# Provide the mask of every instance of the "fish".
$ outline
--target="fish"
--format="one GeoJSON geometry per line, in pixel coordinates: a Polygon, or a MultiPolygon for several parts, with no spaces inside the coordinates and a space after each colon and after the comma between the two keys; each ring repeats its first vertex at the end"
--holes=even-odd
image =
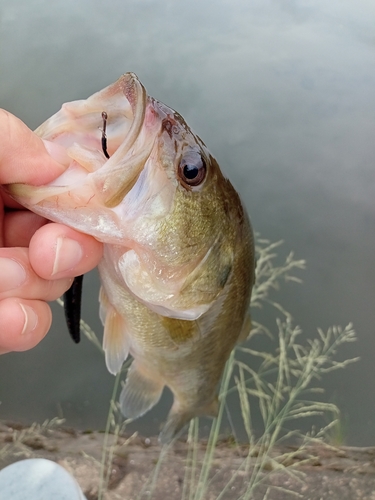
{"type": "MultiPolygon", "coordinates": [[[[60,110],[36,129],[35,133],[43,139],[57,143],[66,150],[66,168],[63,174],[47,185],[10,184],[7,188],[12,197],[28,209],[52,221],[58,222],[94,237],[104,243],[104,254],[98,266],[101,284],[99,314],[104,327],[103,346],[107,368],[111,374],[118,374],[130,354],[132,360],[119,400],[122,413],[129,419],[137,419],[157,404],[166,386],[173,393],[173,403],[160,436],[161,443],[170,443],[195,416],[216,416],[218,409],[218,385],[227,360],[234,346],[248,337],[251,328],[250,299],[255,276],[254,238],[250,220],[238,194],[202,140],[192,130],[179,113],[147,94],[146,89],[134,73],[125,73],[114,83],[87,98],[63,104],[60,110]]],[[[67,322],[79,322],[79,301],[73,291],[68,292],[67,316],[71,307],[74,313],[67,322]]],[[[75,284],[80,298],[82,277],[75,284]]]]}

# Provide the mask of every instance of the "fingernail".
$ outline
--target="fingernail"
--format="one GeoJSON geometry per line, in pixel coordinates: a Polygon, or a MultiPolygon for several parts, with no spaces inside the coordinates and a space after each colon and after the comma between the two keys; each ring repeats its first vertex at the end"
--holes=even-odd
{"type": "Polygon", "coordinates": [[[70,161],[70,159],[66,152],[65,148],[59,144],[50,141],[44,140],[43,141],[44,145],[48,153],[54,160],[63,165],[69,165],[70,161]]]}
{"type": "Polygon", "coordinates": [[[83,251],[81,245],[77,241],[67,238],[63,237],[59,237],[57,240],[55,259],[52,272],[52,276],[53,276],[59,273],[68,271],[78,264],[81,260],[83,256],[83,251]]]}
{"type": "Polygon", "coordinates": [[[24,314],[25,318],[24,326],[21,335],[24,335],[32,332],[36,327],[38,323],[38,317],[36,313],[30,306],[24,305],[20,303],[21,304],[19,304],[24,314]]]}
{"type": "Polygon", "coordinates": [[[25,269],[17,261],[8,258],[0,257],[0,292],[3,292],[15,289],[21,286],[26,280],[27,275],[25,269]]]}

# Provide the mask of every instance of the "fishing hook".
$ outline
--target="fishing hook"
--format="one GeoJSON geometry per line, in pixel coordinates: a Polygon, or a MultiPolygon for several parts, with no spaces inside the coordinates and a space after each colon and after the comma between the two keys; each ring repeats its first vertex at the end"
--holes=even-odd
{"type": "Polygon", "coordinates": [[[101,115],[103,120],[102,136],[101,140],[102,148],[104,154],[107,159],[111,158],[110,157],[107,151],[107,143],[106,128],[108,116],[106,112],[104,110],[101,115]]]}

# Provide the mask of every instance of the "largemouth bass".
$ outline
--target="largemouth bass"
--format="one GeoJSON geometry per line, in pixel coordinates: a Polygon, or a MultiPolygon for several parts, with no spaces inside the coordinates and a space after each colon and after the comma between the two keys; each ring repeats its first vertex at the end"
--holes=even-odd
{"type": "Polygon", "coordinates": [[[130,353],[133,358],[120,398],[121,409],[126,417],[137,418],[152,408],[158,401],[165,385],[173,392],[174,401],[161,435],[161,442],[169,442],[193,416],[216,415],[218,405],[216,391],[226,361],[236,342],[246,338],[250,329],[249,307],[255,267],[252,229],[240,198],[202,141],[189,127],[177,112],[148,95],[135,74],[127,73],[113,84],[84,100],[67,103],[35,131],[41,138],[58,143],[67,150],[67,169],[61,176],[45,186],[14,184],[7,187],[16,200],[35,213],[93,236],[104,243],[104,255],[99,267],[101,281],[100,316],[104,326],[103,346],[108,371],[117,374],[130,353]]]}

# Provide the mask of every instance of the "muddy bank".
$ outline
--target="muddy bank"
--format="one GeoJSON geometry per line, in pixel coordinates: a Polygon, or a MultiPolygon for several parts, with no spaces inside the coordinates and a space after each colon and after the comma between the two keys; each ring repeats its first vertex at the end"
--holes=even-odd
{"type": "MultiPolygon", "coordinates": [[[[263,498],[268,486],[273,486],[267,496],[268,500],[282,500],[292,498],[301,498],[311,500],[331,499],[352,500],[360,499],[375,500],[375,448],[327,447],[320,446],[309,448],[298,454],[296,458],[285,464],[289,467],[278,472],[272,460],[266,463],[262,473],[266,483],[256,490],[251,498],[258,500],[263,498]],[[299,477],[290,474],[296,470],[299,477]],[[283,490],[289,490],[293,495],[283,490]]],[[[106,446],[114,452],[105,500],[125,499],[130,500],[151,498],[157,500],[178,500],[182,499],[186,472],[191,477],[192,470],[186,468],[187,445],[181,441],[174,444],[160,460],[161,449],[156,438],[147,439],[136,436],[115,438],[110,436],[106,446]],[[156,477],[155,468],[159,471],[156,477]]],[[[103,448],[105,436],[99,432],[80,432],[72,429],[56,428],[24,427],[11,422],[0,422],[0,468],[21,459],[41,457],[53,460],[66,468],[78,481],[89,500],[97,500],[103,448]]],[[[239,448],[228,442],[221,442],[215,451],[207,490],[204,495],[204,499],[215,499],[223,492],[222,498],[234,500],[240,497],[247,485],[252,471],[251,465],[247,471],[241,469],[248,451],[246,447],[239,448]]],[[[197,452],[197,463],[202,463],[206,443],[201,443],[197,452]]],[[[288,453],[293,449],[287,447],[282,450],[278,449],[277,454],[288,453]]],[[[185,488],[185,499],[190,497],[185,488]]]]}

